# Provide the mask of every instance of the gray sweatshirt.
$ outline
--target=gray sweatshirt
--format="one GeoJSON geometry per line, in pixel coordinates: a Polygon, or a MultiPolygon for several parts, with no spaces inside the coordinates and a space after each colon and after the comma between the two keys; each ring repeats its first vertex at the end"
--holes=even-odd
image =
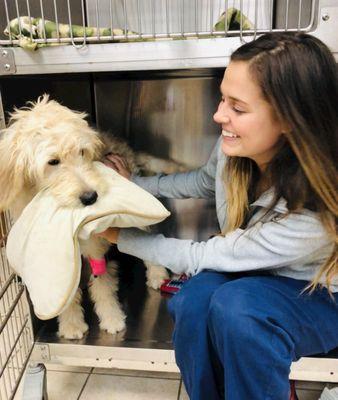
{"type": "MultiPolygon", "coordinates": [[[[333,249],[333,243],[329,238],[317,214],[306,209],[286,216],[287,211],[286,202],[283,198],[277,203],[273,210],[266,214],[272,199],[273,193],[271,189],[262,194],[249,208],[259,207],[245,229],[237,229],[223,236],[216,236],[204,242],[197,242],[165,237],[160,234],[152,234],[133,228],[121,229],[117,244],[120,251],[140,258],[154,264],[163,265],[176,273],[196,274],[206,269],[222,272],[263,271],[273,274],[302,280],[311,281],[333,249]]],[[[222,177],[226,160],[221,148],[221,137],[217,142],[207,163],[199,169],[184,173],[179,173],[165,176],[160,174],[153,177],[133,177],[133,181],[157,197],[182,199],[187,198],[216,198],[217,216],[220,228],[224,227],[226,215],[226,188],[222,177]]],[[[338,292],[338,277],[334,277],[331,287],[332,292],[338,292]]]]}

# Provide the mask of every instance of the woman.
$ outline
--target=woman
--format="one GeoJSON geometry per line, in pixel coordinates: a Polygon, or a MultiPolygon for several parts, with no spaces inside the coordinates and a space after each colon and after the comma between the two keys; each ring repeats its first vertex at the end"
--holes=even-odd
{"type": "MultiPolygon", "coordinates": [[[[213,119],[221,125],[222,133],[206,165],[192,172],[148,178],[134,178],[135,182],[159,197],[185,198],[189,197],[216,198],[217,214],[222,234],[200,243],[150,234],[134,229],[109,229],[101,235],[118,246],[121,251],[167,267],[178,274],[184,272],[193,276],[170,302],[169,307],[175,321],[174,344],[177,363],[181,371],[190,399],[221,399],[224,395],[227,400],[262,399],[287,400],[289,395],[288,377],[291,363],[303,356],[328,351],[338,345],[338,314],[337,241],[335,222],[337,214],[337,170],[338,84],[336,63],[328,48],[316,38],[302,33],[269,33],[241,47],[233,53],[220,88],[222,99],[213,119]]],[[[113,156],[109,159],[114,168],[126,175],[123,161],[113,156]]]]}

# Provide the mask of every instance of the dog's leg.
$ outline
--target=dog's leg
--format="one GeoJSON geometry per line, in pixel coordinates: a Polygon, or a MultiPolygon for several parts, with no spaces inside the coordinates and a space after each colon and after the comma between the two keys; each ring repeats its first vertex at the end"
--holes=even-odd
{"type": "Polygon", "coordinates": [[[152,288],[156,290],[159,289],[164,280],[169,278],[168,272],[167,271],[163,266],[155,265],[149,263],[145,261],[144,262],[146,268],[147,286],[152,288]]]}
{"type": "Polygon", "coordinates": [[[140,168],[140,169],[146,172],[171,174],[179,172],[185,172],[189,170],[188,166],[185,164],[171,159],[167,159],[156,157],[147,153],[141,152],[135,153],[136,163],[140,168]]]}
{"type": "Polygon", "coordinates": [[[88,326],[84,319],[84,315],[82,306],[81,305],[82,291],[79,287],[72,303],[69,306],[63,313],[59,315],[58,319],[59,323],[59,327],[58,336],[63,337],[67,339],[81,339],[86,331],[88,330],[88,326]]]}
{"type": "Polygon", "coordinates": [[[115,270],[113,267],[112,262],[109,262],[107,270],[105,274],[92,278],[89,288],[89,292],[94,305],[95,310],[100,320],[100,328],[107,331],[112,334],[119,332],[125,328],[125,319],[126,317],[122,310],[117,298],[117,279],[115,270]]]}

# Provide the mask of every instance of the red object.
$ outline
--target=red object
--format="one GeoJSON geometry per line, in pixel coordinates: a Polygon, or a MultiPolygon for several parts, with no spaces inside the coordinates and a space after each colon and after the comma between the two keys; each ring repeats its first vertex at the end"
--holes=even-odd
{"type": "Polygon", "coordinates": [[[168,279],[164,280],[164,281],[160,288],[161,292],[172,294],[174,294],[178,292],[186,281],[188,280],[188,277],[184,274],[183,274],[177,279],[168,279]]]}
{"type": "Polygon", "coordinates": [[[106,262],[105,258],[97,259],[89,258],[89,262],[92,270],[93,275],[96,276],[102,275],[106,273],[106,262]]]}
{"type": "Polygon", "coordinates": [[[295,385],[295,381],[290,381],[290,396],[289,400],[299,400],[296,392],[295,385]]]}

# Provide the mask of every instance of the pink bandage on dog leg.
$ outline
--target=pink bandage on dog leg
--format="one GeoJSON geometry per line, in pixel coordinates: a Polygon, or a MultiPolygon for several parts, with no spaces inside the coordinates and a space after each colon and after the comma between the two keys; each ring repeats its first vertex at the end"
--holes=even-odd
{"type": "Polygon", "coordinates": [[[102,275],[106,273],[106,261],[104,257],[103,258],[97,259],[89,258],[89,262],[92,270],[93,275],[96,276],[102,275]]]}

